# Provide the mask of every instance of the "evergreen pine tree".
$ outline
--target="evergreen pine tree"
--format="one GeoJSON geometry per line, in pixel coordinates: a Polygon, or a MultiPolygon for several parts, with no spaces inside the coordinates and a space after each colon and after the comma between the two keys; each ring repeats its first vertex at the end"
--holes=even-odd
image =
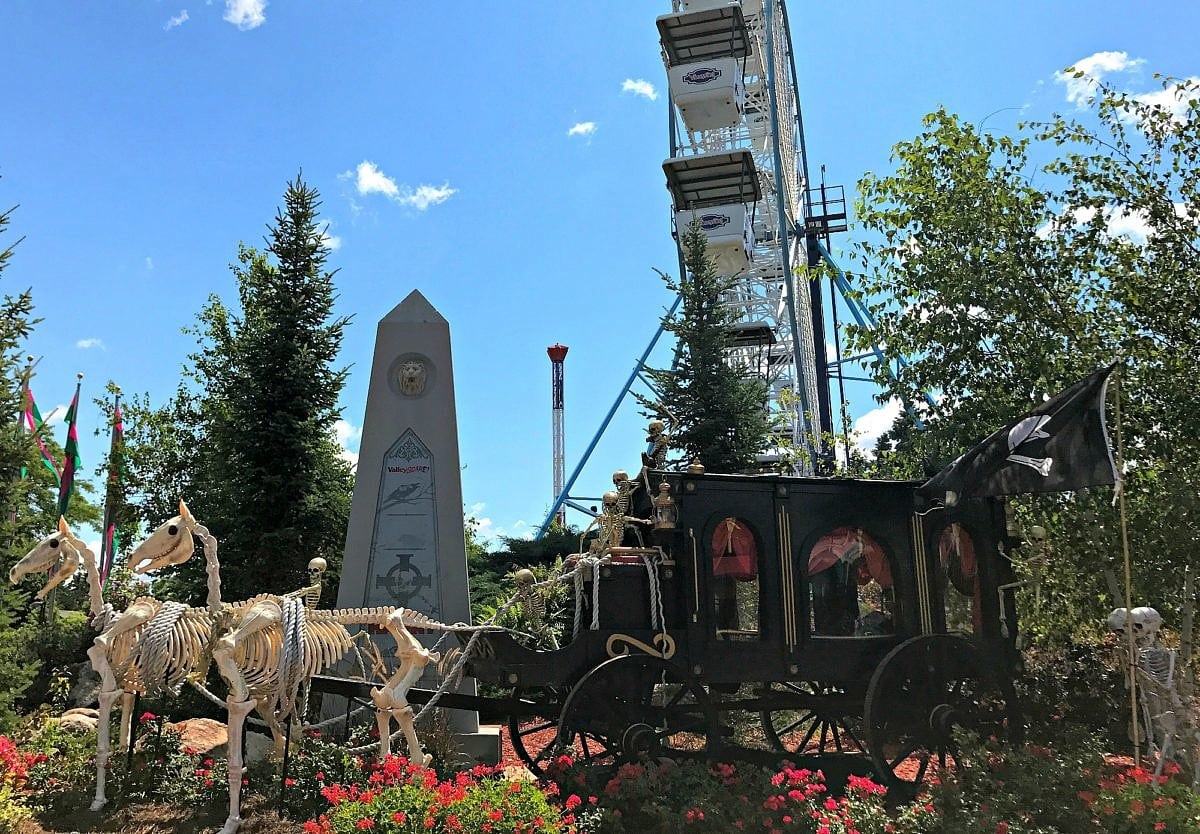
{"type": "Polygon", "coordinates": [[[726,360],[732,341],[731,327],[737,318],[725,302],[737,279],[721,275],[707,254],[706,239],[697,222],[684,231],[683,244],[687,277],[679,283],[664,275],[668,286],[683,296],[679,316],[663,318],[664,329],[676,336],[672,368],[648,371],[660,395],[660,403],[642,402],[670,421],[673,449],[682,449],[687,460],[698,457],[709,472],[734,473],[753,470],[756,456],[768,446],[772,424],[767,408],[767,384],[762,380],[730,365],[726,360]]]}
{"type": "MultiPolygon", "coordinates": [[[[33,541],[35,528],[42,524],[36,535],[46,535],[45,521],[54,514],[48,510],[55,503],[48,486],[53,474],[38,464],[34,445],[15,418],[22,406],[21,380],[28,371],[22,348],[34,325],[32,296],[28,290],[15,295],[4,295],[0,302],[0,414],[9,415],[0,421],[0,572],[4,577],[33,541]]],[[[34,680],[40,666],[27,625],[35,616],[30,607],[30,593],[26,590],[12,587],[5,581],[0,589],[0,727],[7,727],[14,719],[13,705],[34,680]]],[[[16,243],[0,248],[0,273],[2,277],[16,243]]],[[[11,209],[0,213],[0,234],[6,230],[12,213],[11,209]]]]}
{"type": "MultiPolygon", "coordinates": [[[[325,268],[328,249],[318,217],[319,193],[297,178],[288,185],[283,205],[268,230],[265,252],[242,246],[233,270],[239,284],[239,309],[229,310],[219,298],[212,296],[200,315],[199,350],[190,357],[192,390],[185,388],[167,408],[149,414],[153,422],[139,442],[157,438],[176,445],[141,457],[144,477],[162,482],[172,478],[191,508],[219,540],[223,597],[232,601],[265,592],[286,592],[302,586],[308,561],[317,555],[328,560],[327,589],[332,597],[339,574],[353,480],[333,432],[347,370],[334,367],[348,318],[334,315],[334,272],[325,268]],[[186,466],[187,474],[168,470],[186,466]]],[[[204,560],[194,557],[165,582],[196,601],[205,595],[204,560]]],[[[136,468],[140,452],[130,450],[130,463],[136,468]]]]}

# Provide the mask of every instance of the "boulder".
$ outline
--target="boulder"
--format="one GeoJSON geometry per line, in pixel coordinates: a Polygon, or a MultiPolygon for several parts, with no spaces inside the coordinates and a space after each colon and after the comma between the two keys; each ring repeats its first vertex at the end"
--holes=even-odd
{"type": "Polygon", "coordinates": [[[93,669],[90,662],[86,661],[67,668],[72,681],[72,685],[67,697],[69,704],[74,707],[88,707],[98,703],[98,697],[101,686],[100,676],[93,669]]]}
{"type": "Polygon", "coordinates": [[[243,750],[244,764],[248,765],[267,760],[274,752],[274,743],[271,736],[255,732],[246,732],[245,743],[243,750]]]}
{"type": "Polygon", "coordinates": [[[98,724],[98,716],[95,710],[76,709],[69,711],[60,717],[50,719],[50,721],[59,725],[64,731],[82,733],[96,731],[98,724]]]}
{"type": "Polygon", "coordinates": [[[177,733],[180,737],[181,746],[186,749],[215,756],[224,756],[228,739],[228,732],[225,724],[209,718],[194,718],[167,725],[164,729],[177,733]]]}
{"type": "Polygon", "coordinates": [[[62,718],[75,715],[85,716],[97,720],[99,719],[99,714],[98,709],[87,707],[69,709],[63,713],[62,718]]]}

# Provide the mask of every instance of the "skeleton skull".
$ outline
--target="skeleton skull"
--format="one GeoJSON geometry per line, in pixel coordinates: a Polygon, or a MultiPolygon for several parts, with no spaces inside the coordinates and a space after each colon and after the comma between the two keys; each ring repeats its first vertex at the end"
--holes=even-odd
{"type": "Polygon", "coordinates": [[[619,488],[621,484],[628,481],[629,477],[627,472],[623,470],[617,470],[613,472],[612,478],[613,484],[619,488]]]}
{"type": "Polygon", "coordinates": [[[322,583],[322,577],[327,568],[327,562],[324,558],[316,557],[311,560],[308,564],[307,569],[310,579],[310,584],[315,585],[322,583]]]}
{"type": "Polygon", "coordinates": [[[610,512],[616,509],[618,505],[619,495],[616,491],[608,491],[603,494],[602,498],[603,512],[610,512]]]}
{"type": "Polygon", "coordinates": [[[1124,608],[1114,609],[1107,618],[1107,624],[1110,631],[1118,632],[1124,631],[1127,623],[1129,623],[1135,641],[1140,645],[1146,645],[1155,641],[1162,626],[1162,618],[1158,611],[1150,607],[1142,606],[1128,611],[1124,608]]]}
{"type": "Polygon", "coordinates": [[[520,569],[514,573],[514,580],[519,590],[526,590],[530,588],[535,584],[536,578],[533,572],[528,569],[520,569]]]}
{"type": "Polygon", "coordinates": [[[648,425],[648,433],[647,442],[655,442],[663,433],[665,429],[665,424],[660,420],[652,420],[648,425]]]}
{"type": "Polygon", "coordinates": [[[1155,640],[1162,625],[1162,618],[1158,611],[1150,607],[1138,607],[1133,609],[1132,614],[1134,637],[1139,642],[1151,642],[1155,640]]]}

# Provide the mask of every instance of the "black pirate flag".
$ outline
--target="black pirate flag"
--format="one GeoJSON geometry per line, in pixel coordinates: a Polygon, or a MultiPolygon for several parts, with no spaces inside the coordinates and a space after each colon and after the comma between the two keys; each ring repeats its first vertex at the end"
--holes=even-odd
{"type": "Polygon", "coordinates": [[[1114,484],[1118,478],[1109,443],[1104,416],[1106,389],[1114,365],[1096,372],[1043,403],[1023,417],[1012,422],[960,457],[920,487],[920,493],[945,502],[949,506],[966,497],[1069,491],[1095,485],[1114,484]]]}

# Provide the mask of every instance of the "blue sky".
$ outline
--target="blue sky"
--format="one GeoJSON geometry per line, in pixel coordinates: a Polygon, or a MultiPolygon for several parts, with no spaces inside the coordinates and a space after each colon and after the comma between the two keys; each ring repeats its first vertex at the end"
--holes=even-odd
{"type": "MultiPolygon", "coordinates": [[[[251,0],[138,0],[99,4],[11,0],[0,7],[0,39],[8,82],[0,109],[0,206],[19,204],[7,240],[25,237],[5,275],[4,292],[32,287],[42,321],[29,347],[42,358],[34,389],[44,412],[68,401],[76,372],[85,373],[81,439],[85,466],[94,466],[108,441],[91,435],[99,413],[90,403],[108,380],[161,401],[173,391],[192,338],[181,334],[211,292],[233,300],[232,263],[240,240],[257,246],[289,180],[297,171],[322,192],[338,272],[339,312],[354,315],[341,360],[353,369],[343,397],[346,446],[356,449],[376,322],[415,287],[452,323],[465,502],[489,532],[524,533],[541,522],[551,494],[548,344],[566,343],[567,468],[578,459],[671,300],[651,268],[676,269],[661,163],[667,152],[667,93],[653,18],[670,10],[667,2],[402,3],[355,0],[325,4],[251,0]]],[[[851,186],[864,171],[886,171],[890,146],[917,133],[921,116],[941,104],[994,131],[1076,106],[1056,71],[1089,58],[1093,72],[1137,92],[1157,89],[1151,74],[1200,75],[1193,34],[1200,29],[1200,5],[1162,2],[1134,15],[1126,3],[793,3],[790,10],[812,176],[851,186]]],[[[598,496],[614,468],[636,468],[645,421],[627,404],[575,491],[598,496]]],[[[887,416],[859,389],[852,410],[869,432],[886,426],[887,416]]]]}

